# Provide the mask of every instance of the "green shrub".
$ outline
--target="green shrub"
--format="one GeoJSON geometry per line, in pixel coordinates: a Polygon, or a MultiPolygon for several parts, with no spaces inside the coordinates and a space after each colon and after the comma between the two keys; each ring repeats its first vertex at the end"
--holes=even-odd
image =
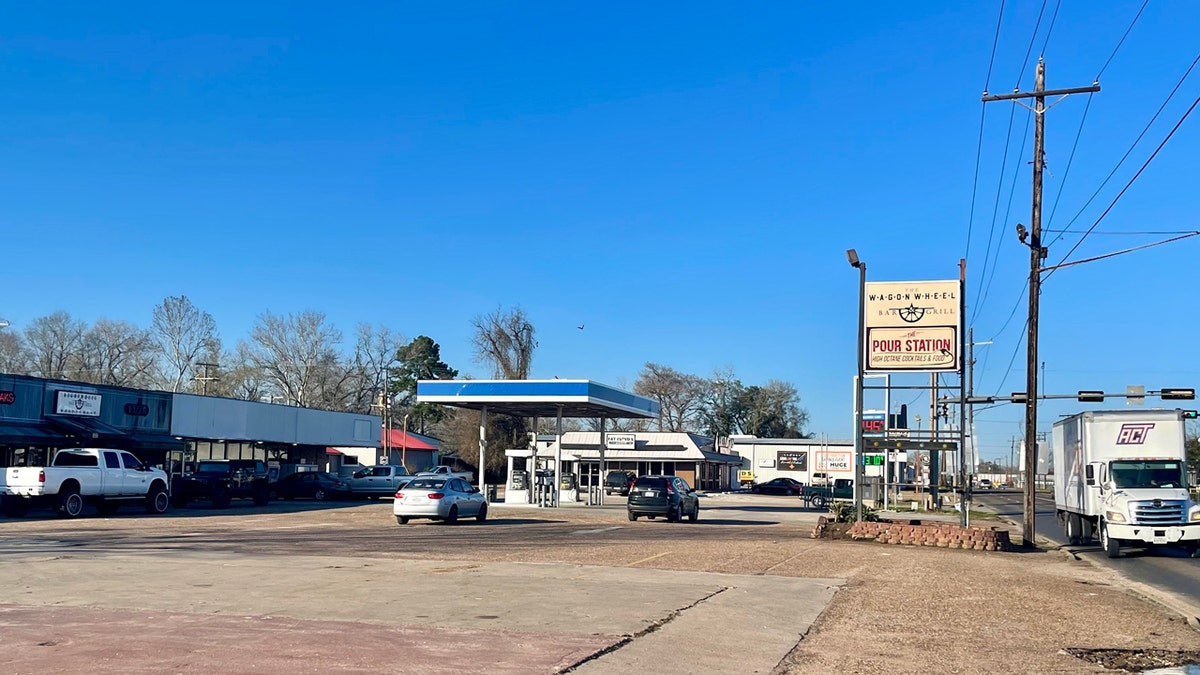
{"type": "MultiPolygon", "coordinates": [[[[844,523],[855,522],[857,519],[857,507],[853,502],[838,501],[831,503],[829,511],[834,522],[844,523]]],[[[878,521],[879,517],[876,510],[863,505],[863,521],[878,521]]]]}

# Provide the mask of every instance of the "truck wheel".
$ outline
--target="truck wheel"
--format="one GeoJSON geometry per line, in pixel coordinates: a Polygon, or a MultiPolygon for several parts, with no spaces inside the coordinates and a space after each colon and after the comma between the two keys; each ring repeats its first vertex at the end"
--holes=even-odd
{"type": "Polygon", "coordinates": [[[108,516],[116,513],[119,507],[119,502],[105,500],[101,500],[96,505],[97,511],[102,515],[108,516]]]}
{"type": "Polygon", "coordinates": [[[29,505],[27,498],[8,496],[0,500],[0,512],[7,517],[14,518],[24,517],[28,513],[29,505]]]}
{"type": "Polygon", "coordinates": [[[636,522],[638,518],[638,515],[631,511],[630,510],[627,514],[628,518],[629,521],[633,521],[636,522]]]}
{"type": "Polygon", "coordinates": [[[269,504],[270,498],[269,490],[265,487],[257,487],[253,489],[252,499],[255,506],[265,506],[269,504]]]}
{"type": "Polygon", "coordinates": [[[1080,545],[1082,536],[1082,522],[1079,514],[1073,513],[1067,513],[1066,526],[1068,541],[1069,545],[1080,545]]]}
{"type": "Polygon", "coordinates": [[[82,513],[84,506],[84,502],[83,498],[80,494],[78,488],[70,487],[62,490],[59,497],[59,501],[57,510],[60,517],[69,518],[76,518],[82,513]]]}
{"type": "Polygon", "coordinates": [[[170,500],[165,488],[161,485],[155,484],[150,490],[145,499],[145,506],[147,513],[156,515],[165,513],[168,509],[170,500]]]}
{"type": "Polygon", "coordinates": [[[821,495],[817,495],[812,497],[811,502],[813,507],[817,509],[824,509],[827,505],[825,497],[821,495]]]}
{"type": "Polygon", "coordinates": [[[1120,541],[1109,536],[1107,524],[1102,522],[1100,527],[1101,545],[1107,557],[1112,558],[1116,558],[1120,557],[1120,541]]]}

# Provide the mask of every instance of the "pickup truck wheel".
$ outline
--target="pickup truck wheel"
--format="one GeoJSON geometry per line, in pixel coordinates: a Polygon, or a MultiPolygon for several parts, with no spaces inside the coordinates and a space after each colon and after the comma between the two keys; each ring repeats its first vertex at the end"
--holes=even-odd
{"type": "Polygon", "coordinates": [[[61,493],[59,498],[58,513],[60,517],[69,518],[76,518],[82,513],[84,506],[84,501],[77,488],[66,488],[61,493]]]}
{"type": "Polygon", "coordinates": [[[453,524],[457,522],[458,516],[458,509],[457,505],[452,505],[448,514],[445,520],[445,522],[449,524],[453,524]]]}
{"type": "Polygon", "coordinates": [[[252,499],[254,504],[257,506],[265,506],[269,504],[270,498],[269,489],[264,486],[260,486],[253,489],[252,499]]]}
{"type": "Polygon", "coordinates": [[[145,507],[148,514],[163,514],[169,509],[169,497],[165,489],[160,486],[154,486],[147,495],[145,501],[145,507]]]}
{"type": "Polygon", "coordinates": [[[102,515],[108,516],[116,513],[119,507],[119,503],[114,501],[102,500],[96,504],[97,511],[102,515]]]}
{"type": "Polygon", "coordinates": [[[827,504],[826,499],[823,495],[817,495],[812,497],[811,502],[812,506],[817,509],[822,509],[826,508],[827,504]]]}
{"type": "Polygon", "coordinates": [[[1112,558],[1116,558],[1120,557],[1120,541],[1109,536],[1107,524],[1101,523],[1100,533],[1101,545],[1107,557],[1112,558]]]}
{"type": "Polygon", "coordinates": [[[29,508],[29,504],[26,498],[9,496],[0,499],[0,512],[7,517],[14,518],[24,517],[28,512],[29,508]]]}
{"type": "Polygon", "coordinates": [[[313,495],[314,500],[319,501],[324,501],[328,498],[326,492],[322,489],[317,489],[313,495]]]}

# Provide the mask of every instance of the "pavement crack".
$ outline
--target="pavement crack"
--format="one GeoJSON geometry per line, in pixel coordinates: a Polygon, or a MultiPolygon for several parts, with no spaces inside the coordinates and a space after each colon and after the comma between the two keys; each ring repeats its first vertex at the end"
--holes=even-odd
{"type": "Polygon", "coordinates": [[[694,608],[731,588],[727,586],[722,586],[716,590],[683,607],[673,610],[661,619],[653,622],[645,628],[635,633],[626,636],[617,642],[591,654],[563,669],[559,673],[571,673],[581,666],[618,650],[630,644],[636,640],[656,632],[676,619],[684,612],[694,608]]]}

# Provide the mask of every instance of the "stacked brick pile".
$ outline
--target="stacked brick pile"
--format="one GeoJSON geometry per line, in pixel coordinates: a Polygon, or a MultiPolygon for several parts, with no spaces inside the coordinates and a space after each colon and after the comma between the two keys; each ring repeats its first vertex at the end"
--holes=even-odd
{"type": "Polygon", "coordinates": [[[824,516],[820,516],[812,532],[812,538],[820,538],[826,530],[828,526],[828,519],[824,516]]]}
{"type": "Polygon", "coordinates": [[[971,527],[964,528],[953,523],[934,523],[926,524],[884,521],[872,522],[863,521],[854,523],[848,534],[854,539],[866,539],[884,543],[991,551],[1002,551],[1013,550],[1008,531],[993,528],[971,527]]]}

